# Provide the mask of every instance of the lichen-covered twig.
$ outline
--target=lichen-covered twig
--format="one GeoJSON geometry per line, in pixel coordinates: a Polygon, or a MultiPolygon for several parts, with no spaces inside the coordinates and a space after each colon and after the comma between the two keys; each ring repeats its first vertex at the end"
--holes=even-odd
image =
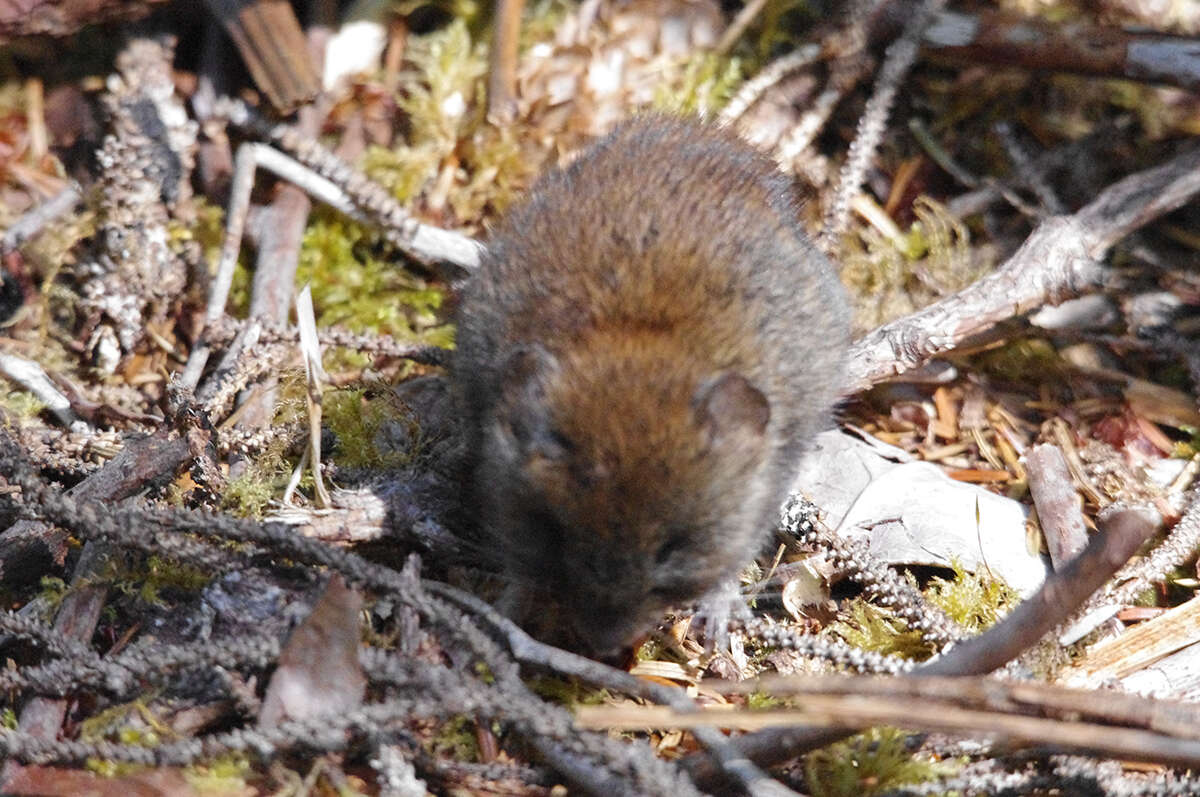
{"type": "MultiPolygon", "coordinates": [[[[1103,532],[1094,536],[1088,547],[1065,568],[1052,574],[1035,595],[1020,604],[1006,617],[986,632],[961,642],[940,657],[914,668],[915,675],[978,675],[993,671],[1026,650],[1068,617],[1125,562],[1130,558],[1154,530],[1154,523],[1136,510],[1114,511],[1101,520],[1103,532]]],[[[843,737],[847,732],[815,727],[792,727],[755,732],[733,740],[732,744],[749,759],[763,766],[778,764],[843,737]]],[[[704,759],[694,756],[687,760],[688,768],[702,785],[713,784],[716,773],[704,759]]]]}
{"type": "MultiPolygon", "coordinates": [[[[408,359],[425,365],[444,366],[448,364],[448,350],[431,345],[404,341],[389,335],[357,332],[338,326],[331,326],[318,329],[323,346],[346,348],[379,356],[408,359]]],[[[255,338],[255,345],[294,344],[298,339],[298,331],[293,327],[256,321],[244,321],[228,318],[224,318],[210,329],[210,340],[216,345],[227,345],[249,326],[257,325],[260,329],[255,338]]]]}
{"type": "MultiPolygon", "coordinates": [[[[336,206],[349,204],[373,220],[380,228],[388,241],[419,262],[428,263],[445,262],[470,272],[479,264],[479,244],[466,236],[422,224],[408,214],[382,187],[323,147],[312,137],[283,124],[272,125],[240,101],[228,100],[219,104],[215,114],[228,119],[232,124],[249,130],[278,148],[326,182],[320,184],[325,192],[330,185],[335,189],[327,194],[332,199],[336,197],[336,206]]],[[[271,157],[271,166],[281,166],[287,159],[271,157]]]]}
{"type": "Polygon", "coordinates": [[[1037,227],[1014,255],[1002,267],[963,290],[902,319],[883,325],[854,343],[848,360],[847,392],[854,392],[918,367],[998,323],[1048,303],[1057,303],[1099,286],[1106,273],[1100,261],[1115,243],[1136,229],[1183,205],[1200,191],[1200,147],[1192,147],[1162,165],[1126,177],[1101,192],[1096,199],[1071,216],[1049,218],[1037,227]]]}
{"type": "MultiPolygon", "coordinates": [[[[129,443],[108,466],[81,483],[74,491],[80,498],[119,500],[164,477],[170,478],[189,460],[190,448],[186,438],[171,440],[164,434],[156,438],[150,437],[129,443]]],[[[88,542],[75,569],[76,588],[66,596],[58,608],[54,624],[55,632],[67,639],[82,643],[92,637],[108,590],[104,586],[83,585],[105,567],[104,561],[112,551],[100,542],[88,542]]],[[[26,703],[20,714],[18,729],[35,738],[55,739],[66,712],[65,701],[45,698],[34,698],[26,703]]],[[[53,536],[62,534],[34,521],[21,521],[4,533],[5,540],[20,540],[31,535],[44,537],[51,546],[53,536]],[[27,524],[46,529],[39,535],[23,527],[27,524]]]]}
{"type": "Polygon", "coordinates": [[[803,544],[812,546],[824,552],[835,569],[859,582],[877,602],[890,608],[913,629],[921,632],[926,641],[940,648],[963,638],[967,633],[941,610],[929,604],[918,590],[885,565],[873,559],[866,541],[831,532],[824,524],[807,522],[815,507],[801,495],[795,494],[787,498],[781,514],[781,529],[803,544]]]}
{"type": "Polygon", "coordinates": [[[857,134],[851,145],[839,177],[837,191],[825,215],[822,232],[816,242],[827,254],[837,250],[836,242],[847,227],[852,199],[858,194],[869,165],[883,136],[892,105],[901,83],[916,59],[919,49],[921,36],[935,14],[943,8],[947,0],[922,0],[907,21],[899,38],[888,47],[879,73],[874,91],[860,119],[857,134]]]}
{"type": "Polygon", "coordinates": [[[1193,557],[1200,546],[1200,488],[1194,488],[1188,497],[1185,512],[1166,538],[1149,553],[1119,570],[1112,580],[1113,587],[1095,595],[1081,608],[1081,613],[1093,610],[1102,606],[1131,604],[1138,594],[1150,588],[1155,581],[1159,580],[1193,557]]]}
{"type": "Polygon", "coordinates": [[[222,567],[207,548],[181,548],[173,543],[191,533],[204,538],[253,543],[296,561],[329,567],[364,588],[380,591],[413,608],[444,637],[443,644],[463,646],[486,665],[494,686],[485,689],[472,678],[469,690],[461,694],[479,703],[456,702],[452,693],[424,685],[413,698],[371,705],[333,720],[324,717],[319,724],[285,724],[272,731],[242,729],[149,748],[110,744],[44,740],[24,732],[0,731],[0,750],[20,761],[73,761],[94,757],[158,765],[192,762],[203,756],[239,750],[265,755],[298,745],[323,750],[341,750],[347,745],[346,729],[372,733],[381,723],[400,716],[446,716],[476,712],[510,724],[529,738],[554,766],[586,790],[609,794],[665,793],[691,795],[697,791],[671,763],[658,759],[646,745],[632,744],[576,730],[567,712],[537,699],[520,680],[516,662],[458,608],[426,590],[412,574],[399,573],[322,542],[302,538],[281,524],[262,524],[221,515],[182,510],[160,510],[77,501],[41,483],[10,439],[0,434],[0,457],[10,483],[20,486],[27,505],[42,519],[64,526],[88,541],[170,556],[217,571],[222,567]]]}
{"type": "Polygon", "coordinates": [[[794,651],[802,655],[822,659],[858,672],[896,675],[913,669],[915,663],[910,660],[864,650],[840,641],[826,638],[813,634],[804,634],[782,626],[768,624],[764,621],[757,619],[746,624],[744,630],[749,637],[768,647],[777,647],[794,651]]]}
{"type": "MultiPolygon", "coordinates": [[[[1194,38],[1146,30],[1136,31],[1118,27],[1063,21],[1049,22],[1030,15],[995,12],[970,13],[957,11],[940,11],[922,35],[921,48],[938,59],[959,60],[974,66],[993,64],[1021,67],[1036,72],[1058,71],[1165,84],[1194,91],[1200,87],[1200,56],[1196,50],[1194,38]]],[[[886,42],[918,8],[919,0],[893,0],[872,20],[872,39],[886,42]]],[[[1152,21],[1156,25],[1161,22],[1162,9],[1152,21]]]]}
{"type": "Polygon", "coordinates": [[[752,78],[746,81],[722,109],[716,120],[718,125],[728,125],[734,123],[772,87],[776,85],[786,77],[815,62],[822,52],[820,46],[815,44],[804,45],[772,62],[761,70],[752,78]]]}

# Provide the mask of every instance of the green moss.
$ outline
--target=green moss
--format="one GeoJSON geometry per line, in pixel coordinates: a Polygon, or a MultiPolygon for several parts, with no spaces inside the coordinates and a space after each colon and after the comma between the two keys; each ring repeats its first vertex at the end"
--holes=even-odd
{"type": "Polygon", "coordinates": [[[14,709],[11,707],[4,707],[0,712],[0,725],[10,730],[17,730],[19,722],[14,709]]]}
{"type": "Polygon", "coordinates": [[[815,797],[869,797],[909,784],[921,783],[954,775],[961,767],[964,761],[935,761],[926,755],[914,754],[909,748],[907,733],[893,728],[874,728],[810,754],[805,759],[805,776],[809,792],[815,797]]]}
{"type": "Polygon", "coordinates": [[[154,715],[147,707],[143,699],[133,701],[113,706],[97,713],[79,724],[79,737],[81,741],[96,742],[108,739],[116,739],[125,744],[149,746],[160,743],[164,735],[169,735],[169,731],[154,715]]]}
{"type": "MultiPolygon", "coordinates": [[[[87,742],[113,741],[124,745],[153,747],[174,736],[169,728],[161,722],[147,706],[145,697],[134,701],[114,706],[98,713],[79,724],[79,740],[87,742]]],[[[105,777],[120,777],[148,770],[145,766],[93,758],[89,758],[84,766],[91,771],[105,777]]]]}
{"type": "Polygon", "coordinates": [[[1190,439],[1183,441],[1177,441],[1174,446],[1172,454],[1173,457],[1184,459],[1190,459],[1200,455],[1200,428],[1188,426],[1181,426],[1181,431],[1188,435],[1190,439]]]}
{"type": "Polygon", "coordinates": [[[1003,346],[973,355],[973,367],[1000,379],[1021,384],[1029,384],[1030,374],[1037,374],[1041,380],[1051,380],[1056,381],[1056,377],[1065,373],[1062,363],[1057,351],[1051,343],[1045,340],[1036,338],[1024,338],[1014,340],[1003,346]]]}
{"type": "Polygon", "coordinates": [[[405,73],[399,87],[398,105],[408,114],[408,133],[393,149],[373,147],[364,155],[363,166],[368,175],[382,183],[401,203],[416,203],[436,185],[446,194],[437,201],[442,224],[479,225],[484,218],[503,210],[541,168],[549,153],[529,142],[520,128],[498,128],[485,123],[485,76],[487,72],[487,45],[459,18],[438,31],[412,38],[408,56],[412,69],[405,73]]]}
{"type": "Polygon", "coordinates": [[[954,563],[955,576],[951,579],[934,578],[924,592],[925,597],[966,630],[977,633],[990,627],[1020,601],[1020,595],[999,580],[989,577],[983,572],[969,573],[954,563]]]}
{"type": "Polygon", "coordinates": [[[393,198],[402,203],[407,203],[418,195],[427,182],[436,172],[439,162],[438,153],[434,147],[411,147],[405,146],[394,149],[373,145],[364,154],[360,166],[365,173],[389,191],[393,198]]]}
{"type": "Polygon", "coordinates": [[[507,208],[537,174],[546,155],[541,152],[532,152],[520,146],[518,140],[520,132],[514,127],[497,128],[483,125],[459,148],[462,162],[469,177],[463,185],[451,193],[449,202],[458,219],[465,222],[478,220],[487,215],[495,215],[507,208]]]}
{"type": "MultiPolygon", "coordinates": [[[[186,223],[172,219],[167,226],[173,251],[179,252],[186,243],[194,243],[198,245],[209,276],[215,277],[219,262],[221,249],[225,235],[225,209],[211,203],[201,196],[195,196],[191,204],[191,219],[186,223]]],[[[250,271],[244,266],[246,250],[243,246],[234,274],[235,287],[226,308],[236,317],[245,317],[249,304],[250,271]]],[[[194,291],[206,289],[206,285],[199,284],[190,287],[194,291]]],[[[194,296],[198,301],[207,302],[207,294],[194,296]]]]}
{"type": "Polygon", "coordinates": [[[843,265],[842,277],[857,295],[875,297],[873,307],[860,302],[860,316],[856,322],[862,327],[872,327],[918,309],[941,297],[955,292],[976,280],[992,266],[988,258],[973,256],[968,228],[941,204],[927,197],[918,197],[911,208],[916,218],[908,230],[886,235],[875,226],[864,223],[857,225],[853,233],[842,236],[839,260],[843,265]]]}
{"type": "Polygon", "coordinates": [[[662,84],[656,93],[654,105],[658,109],[673,113],[710,117],[726,104],[743,80],[742,62],[739,58],[722,56],[709,52],[700,52],[688,58],[683,66],[677,84],[662,84]]]}
{"type": "Polygon", "coordinates": [[[150,771],[151,767],[144,765],[106,760],[107,759],[88,758],[85,763],[85,768],[94,774],[102,777],[113,778],[128,777],[140,773],[150,771]]]}
{"type": "Polygon", "coordinates": [[[635,653],[635,658],[639,661],[654,661],[660,659],[667,652],[661,639],[656,635],[652,635],[641,644],[635,653]]]}
{"type": "Polygon", "coordinates": [[[538,676],[528,680],[527,684],[532,691],[542,697],[567,707],[578,705],[599,705],[611,699],[611,694],[606,690],[587,686],[573,679],[547,676],[538,676]]]}
{"type": "MultiPolygon", "coordinates": [[[[969,632],[979,632],[991,626],[1021,600],[1019,595],[1000,581],[981,573],[972,574],[954,564],[955,575],[949,579],[933,578],[923,592],[924,598],[969,632]]],[[[875,605],[863,599],[856,599],[847,606],[847,616],[829,626],[829,630],[841,637],[847,643],[869,651],[908,658],[923,659],[934,652],[932,646],[925,643],[920,632],[912,629],[889,609],[875,605]]],[[[909,583],[915,588],[916,580],[908,574],[909,583]]]]}
{"type": "Polygon", "coordinates": [[[482,77],[487,73],[486,45],[473,43],[466,24],[462,19],[456,19],[444,28],[429,34],[412,38],[408,56],[415,69],[415,79],[404,84],[404,93],[399,102],[400,106],[410,117],[409,145],[416,147],[432,146],[445,155],[451,153],[470,128],[472,117],[468,112],[470,106],[481,98],[483,89],[482,77]]]}
{"type": "Polygon", "coordinates": [[[554,38],[568,14],[577,7],[577,4],[564,0],[537,0],[539,1],[528,5],[525,10],[520,28],[520,49],[523,51],[536,43],[554,38]]]}
{"type": "MultiPolygon", "coordinates": [[[[93,236],[96,230],[96,214],[89,209],[76,214],[68,214],[59,218],[52,224],[46,226],[39,235],[22,247],[23,254],[40,278],[43,296],[56,286],[55,278],[63,267],[75,262],[74,250],[84,240],[93,236]]],[[[89,206],[94,205],[93,197],[89,197],[89,206]]]]}
{"type": "Polygon", "coordinates": [[[323,422],[336,434],[337,442],[335,450],[328,453],[334,462],[345,467],[396,468],[412,460],[420,448],[420,426],[390,391],[374,391],[364,388],[326,392],[323,401],[323,422]],[[400,446],[388,445],[399,440],[400,446]]]}
{"type": "Polygon", "coordinates": [[[358,224],[330,213],[317,214],[303,238],[296,284],[311,283],[315,315],[319,326],[340,325],[356,331],[380,333],[440,345],[447,345],[452,338],[451,327],[441,323],[437,312],[443,302],[443,292],[384,258],[374,236],[358,224]]]}
{"type": "Polygon", "coordinates": [[[143,603],[157,605],[166,605],[160,594],[163,588],[173,588],[188,591],[196,591],[205,587],[212,579],[212,573],[152,555],[141,560],[113,582],[113,586],[122,593],[134,597],[143,603]]]}
{"type": "Polygon", "coordinates": [[[190,786],[198,792],[219,794],[240,793],[246,791],[247,781],[255,775],[250,759],[244,753],[229,752],[204,763],[190,765],[182,770],[183,776],[190,786]]]}
{"type": "Polygon", "coordinates": [[[838,260],[842,265],[841,277],[855,295],[872,298],[859,303],[856,326],[864,329],[871,328],[915,309],[915,302],[905,294],[904,288],[911,276],[911,264],[897,247],[877,230],[869,226],[859,226],[856,235],[842,235],[838,260]]]}
{"type": "Polygon", "coordinates": [[[477,661],[474,666],[476,676],[484,683],[490,685],[495,683],[495,677],[491,670],[485,662],[477,661]]]}
{"type": "Polygon", "coordinates": [[[229,481],[221,498],[221,507],[239,516],[258,518],[263,516],[271,500],[279,496],[285,488],[293,468],[284,457],[285,440],[276,440],[249,463],[241,475],[229,481]]]}
{"type": "Polygon", "coordinates": [[[1131,606],[1151,608],[1159,606],[1159,593],[1156,587],[1148,587],[1136,594],[1130,602],[1131,606]]]}
{"type": "Polygon", "coordinates": [[[888,609],[874,605],[862,599],[856,599],[849,604],[847,617],[829,625],[829,630],[843,639],[846,643],[862,649],[882,654],[921,659],[933,653],[932,647],[925,643],[921,634],[917,631],[909,629],[904,621],[897,617],[888,609]]]}
{"type": "Polygon", "coordinates": [[[69,590],[68,586],[63,579],[51,576],[43,576],[39,582],[41,589],[35,598],[46,606],[48,612],[56,609],[69,590]]]}
{"type": "Polygon", "coordinates": [[[220,206],[212,203],[202,196],[198,195],[193,197],[191,204],[193,219],[187,229],[186,238],[195,241],[201,246],[205,260],[214,271],[217,266],[226,231],[225,218],[225,210],[220,206]]]}
{"type": "Polygon", "coordinates": [[[244,318],[248,316],[253,279],[253,272],[240,257],[233,270],[230,291],[226,310],[233,316],[237,318],[244,318]]]}
{"type": "Polygon", "coordinates": [[[471,717],[459,716],[450,719],[442,723],[438,731],[429,742],[431,752],[440,758],[447,757],[454,761],[463,762],[474,762],[480,760],[480,752],[477,739],[475,722],[471,717]]]}
{"type": "Polygon", "coordinates": [[[753,710],[767,710],[782,707],[787,705],[786,701],[764,692],[755,691],[747,695],[747,707],[753,710]]]}
{"type": "Polygon", "coordinates": [[[21,390],[2,390],[0,394],[0,407],[21,421],[25,422],[37,417],[47,406],[31,393],[21,390]]]}
{"type": "Polygon", "coordinates": [[[781,53],[793,50],[800,42],[805,26],[801,18],[808,15],[808,0],[768,0],[756,24],[751,27],[742,45],[749,48],[755,59],[755,70],[781,53]]]}

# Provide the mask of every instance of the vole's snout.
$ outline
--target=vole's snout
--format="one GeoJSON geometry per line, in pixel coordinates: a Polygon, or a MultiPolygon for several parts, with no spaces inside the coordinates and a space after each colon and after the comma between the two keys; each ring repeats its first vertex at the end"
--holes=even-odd
{"type": "Polygon", "coordinates": [[[643,630],[643,615],[629,612],[627,607],[604,606],[598,607],[593,606],[592,610],[583,614],[577,614],[571,630],[571,635],[579,646],[598,656],[614,655],[633,642],[636,636],[643,630]]]}

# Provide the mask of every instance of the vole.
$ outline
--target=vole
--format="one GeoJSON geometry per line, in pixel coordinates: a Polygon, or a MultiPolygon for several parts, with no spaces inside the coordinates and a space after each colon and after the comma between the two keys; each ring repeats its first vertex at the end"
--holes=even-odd
{"type": "Polygon", "coordinates": [[[824,425],[838,390],[848,338],[848,309],[838,277],[800,229],[790,183],[767,158],[726,131],[685,119],[649,115],[624,124],[564,167],[544,174],[492,232],[481,267],[462,293],[451,378],[473,454],[469,492],[484,545],[496,552],[510,584],[509,608],[523,605],[521,621],[552,605],[558,635],[591,652],[606,653],[628,643],[671,606],[697,599],[735,576],[769,538],[804,444],[824,425]]]}

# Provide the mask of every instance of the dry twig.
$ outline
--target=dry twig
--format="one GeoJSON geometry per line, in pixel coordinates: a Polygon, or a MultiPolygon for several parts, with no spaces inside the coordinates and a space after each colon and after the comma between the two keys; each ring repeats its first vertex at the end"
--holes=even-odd
{"type": "Polygon", "coordinates": [[[1074,215],[1047,219],[1033,231],[1019,250],[998,270],[957,293],[904,318],[883,325],[854,343],[849,358],[847,393],[862,390],[875,383],[910,371],[1000,322],[1049,303],[1054,304],[1100,286],[1106,272],[1100,262],[1114,244],[1132,232],[1189,201],[1200,189],[1200,148],[1192,148],[1157,167],[1128,176],[1110,186],[1074,215]]]}

